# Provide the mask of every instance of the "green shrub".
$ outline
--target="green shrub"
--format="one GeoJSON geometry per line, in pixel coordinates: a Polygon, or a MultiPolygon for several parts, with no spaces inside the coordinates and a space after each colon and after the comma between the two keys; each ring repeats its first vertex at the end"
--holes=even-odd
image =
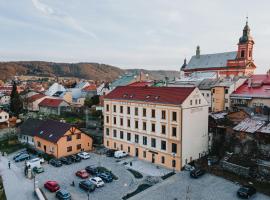
{"type": "Polygon", "coordinates": [[[137,171],[136,171],[132,169],[126,169],[130,172],[131,172],[136,179],[140,179],[143,178],[143,175],[137,171]]]}
{"type": "Polygon", "coordinates": [[[131,198],[133,196],[134,196],[139,193],[145,190],[150,187],[152,186],[148,184],[142,184],[140,185],[139,185],[137,189],[134,191],[130,193],[129,193],[123,197],[121,198],[124,200],[131,198]]]}
{"type": "Polygon", "coordinates": [[[161,177],[163,180],[164,180],[174,175],[176,173],[174,172],[169,172],[169,173],[161,177]]]}

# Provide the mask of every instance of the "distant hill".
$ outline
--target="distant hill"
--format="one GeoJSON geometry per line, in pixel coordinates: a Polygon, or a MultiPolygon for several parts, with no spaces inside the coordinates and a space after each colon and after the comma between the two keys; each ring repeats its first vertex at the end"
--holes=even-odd
{"type": "MultiPolygon", "coordinates": [[[[0,62],[0,80],[6,80],[11,78],[16,75],[26,75],[45,76],[52,77],[56,76],[61,77],[74,77],[94,80],[103,81],[110,81],[114,80],[118,77],[126,72],[138,72],[138,69],[124,70],[114,66],[104,64],[94,63],[60,63],[37,61],[22,61],[18,62],[0,62]]],[[[164,79],[165,75],[171,78],[175,76],[176,71],[155,71],[143,70],[144,73],[148,73],[151,78],[157,80],[164,79]]]]}

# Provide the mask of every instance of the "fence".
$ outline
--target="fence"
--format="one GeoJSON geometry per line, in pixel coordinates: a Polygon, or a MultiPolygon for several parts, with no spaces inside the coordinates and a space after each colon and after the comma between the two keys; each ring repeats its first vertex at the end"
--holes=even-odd
{"type": "Polygon", "coordinates": [[[221,165],[224,170],[235,173],[235,174],[246,177],[249,177],[250,168],[249,167],[245,167],[232,163],[225,161],[221,161],[221,165]]]}

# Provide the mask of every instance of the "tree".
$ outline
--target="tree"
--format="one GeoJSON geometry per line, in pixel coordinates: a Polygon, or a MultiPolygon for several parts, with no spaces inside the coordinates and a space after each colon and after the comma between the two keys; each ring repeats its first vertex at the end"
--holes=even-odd
{"type": "Polygon", "coordinates": [[[91,97],[86,97],[84,103],[84,105],[90,108],[94,105],[98,105],[99,103],[99,97],[100,96],[96,95],[94,96],[90,98],[91,97]]]}
{"type": "Polygon", "coordinates": [[[16,116],[18,116],[21,112],[23,108],[23,103],[21,98],[19,94],[18,93],[17,89],[17,85],[15,81],[13,82],[12,91],[10,97],[10,111],[16,116]]]}

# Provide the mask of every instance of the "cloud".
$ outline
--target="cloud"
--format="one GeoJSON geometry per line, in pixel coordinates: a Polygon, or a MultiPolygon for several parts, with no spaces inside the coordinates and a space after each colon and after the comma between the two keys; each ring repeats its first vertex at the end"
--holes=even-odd
{"type": "Polygon", "coordinates": [[[97,35],[90,31],[89,31],[84,28],[72,17],[65,13],[55,9],[44,3],[39,0],[32,0],[32,2],[35,8],[45,15],[59,22],[64,24],[69,27],[75,30],[88,35],[95,39],[97,39],[97,35]]]}

